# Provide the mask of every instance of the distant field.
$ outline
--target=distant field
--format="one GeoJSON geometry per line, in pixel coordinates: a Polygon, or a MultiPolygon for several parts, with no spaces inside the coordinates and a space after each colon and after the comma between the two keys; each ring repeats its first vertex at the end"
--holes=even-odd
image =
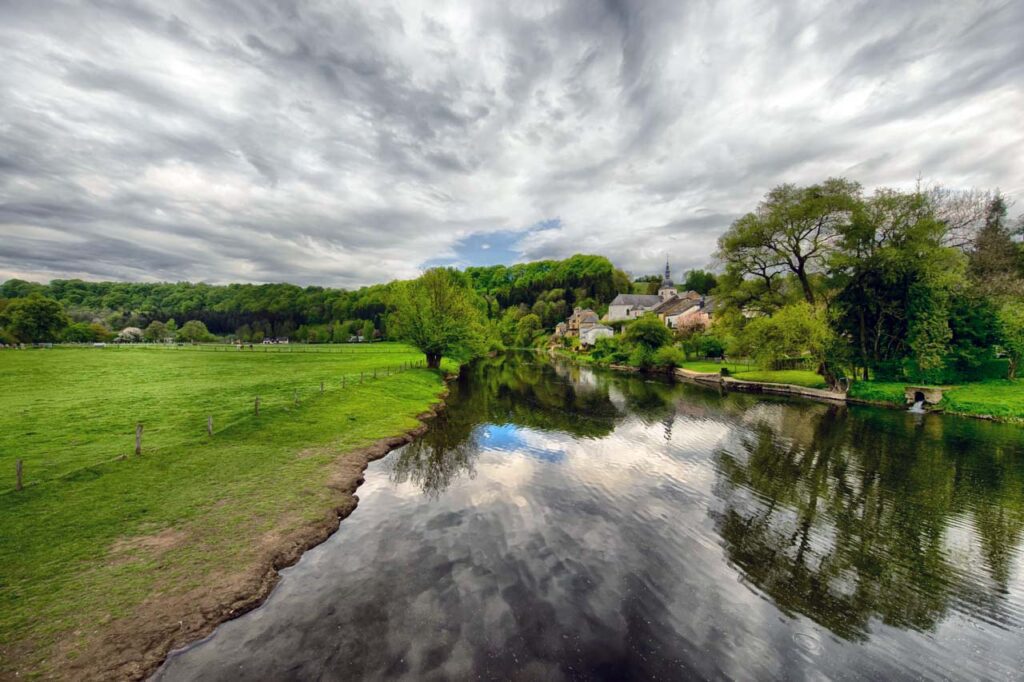
{"type": "Polygon", "coordinates": [[[208,583],[207,578],[251,567],[262,542],[322,518],[339,494],[325,484],[336,469],[339,454],[415,426],[414,416],[432,404],[444,383],[437,372],[417,368],[394,372],[423,358],[405,345],[378,344],[326,352],[169,349],[71,349],[0,351],[0,597],[0,679],[18,671],[39,674],[90,649],[107,625],[138,612],[141,603],[158,593],[169,598],[208,583]],[[14,491],[15,459],[24,459],[26,489],[14,491]],[[143,455],[133,456],[135,422],[144,423],[143,455]],[[207,436],[206,418],[213,415],[215,435],[207,436]],[[261,396],[260,417],[253,415],[253,399],[261,396]]]}

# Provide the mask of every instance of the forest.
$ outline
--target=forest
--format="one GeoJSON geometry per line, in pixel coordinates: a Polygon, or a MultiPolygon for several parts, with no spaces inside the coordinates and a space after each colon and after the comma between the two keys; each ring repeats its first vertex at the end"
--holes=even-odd
{"type": "MultiPolygon", "coordinates": [[[[0,284],[0,339],[1,343],[72,341],[82,342],[111,340],[121,329],[137,329],[145,340],[161,340],[169,335],[177,336],[186,323],[194,322],[181,340],[208,340],[214,335],[256,342],[275,336],[305,342],[344,342],[355,336],[386,337],[388,314],[392,308],[397,281],[350,290],[288,284],[243,284],[91,282],[79,280],[52,280],[48,285],[14,279],[0,284]]],[[[563,319],[577,305],[603,310],[618,291],[631,291],[630,278],[603,256],[576,255],[562,261],[548,260],[506,266],[470,267],[464,274],[478,296],[486,316],[511,344],[518,336],[529,337],[563,319]]]]}

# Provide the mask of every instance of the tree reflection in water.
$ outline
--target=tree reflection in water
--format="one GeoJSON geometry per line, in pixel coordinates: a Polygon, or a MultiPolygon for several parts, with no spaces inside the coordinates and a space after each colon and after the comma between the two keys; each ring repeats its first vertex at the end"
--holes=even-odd
{"type": "Polygon", "coordinates": [[[719,481],[716,492],[725,505],[712,513],[730,560],[784,611],[803,614],[847,639],[866,639],[873,617],[893,627],[930,630],[947,614],[951,604],[998,624],[1013,621],[1003,598],[1024,528],[1024,453],[1015,427],[932,418],[913,427],[900,415],[860,409],[852,416],[845,407],[808,406],[804,409],[778,409],[772,419],[757,420],[734,446],[716,452],[719,481]],[[991,443],[991,448],[976,448],[978,442],[991,443]]]}

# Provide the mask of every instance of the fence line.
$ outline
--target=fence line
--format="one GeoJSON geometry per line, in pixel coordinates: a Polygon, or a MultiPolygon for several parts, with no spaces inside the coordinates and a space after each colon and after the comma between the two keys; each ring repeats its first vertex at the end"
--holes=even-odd
{"type": "MultiPolygon", "coordinates": [[[[38,486],[61,481],[78,473],[126,459],[128,455],[122,454],[111,458],[91,463],[35,483],[24,481],[23,459],[16,459],[15,488],[0,489],[0,495],[14,494],[29,486],[38,486]]],[[[254,410],[249,417],[244,416],[246,410],[242,408],[229,412],[229,417],[221,428],[214,429],[214,419],[212,414],[206,416],[205,428],[208,439],[215,437],[218,433],[222,434],[250,420],[259,418],[261,414],[261,406],[265,406],[266,391],[254,395],[254,410]]],[[[334,380],[338,383],[339,391],[327,390],[333,385],[327,381],[321,381],[308,391],[313,400],[329,394],[347,395],[350,387],[368,384],[379,379],[375,371],[372,379],[368,376],[364,377],[364,372],[359,373],[357,381],[354,374],[342,374],[334,380]]],[[[191,442],[202,433],[197,426],[197,436],[169,443],[164,443],[150,449],[143,450],[144,422],[135,422],[135,445],[134,454],[144,456],[183,446],[191,442]]],[[[291,384],[286,384],[287,390],[277,389],[286,395],[289,389],[292,394],[292,400],[282,399],[273,403],[273,407],[282,408],[285,413],[302,406],[300,398],[300,389],[291,384]]],[[[410,370],[427,368],[424,360],[396,364],[394,372],[389,371],[388,376],[410,370]]],[[[305,386],[307,380],[299,380],[305,386]]],[[[279,414],[278,410],[274,410],[274,415],[279,414]]]]}

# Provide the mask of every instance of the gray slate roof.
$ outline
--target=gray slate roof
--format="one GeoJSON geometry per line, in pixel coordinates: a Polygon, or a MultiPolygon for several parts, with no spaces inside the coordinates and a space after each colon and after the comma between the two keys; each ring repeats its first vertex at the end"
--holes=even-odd
{"type": "Polygon", "coordinates": [[[621,294],[620,292],[613,301],[609,305],[625,305],[633,307],[653,307],[661,302],[660,296],[655,295],[621,294]]]}

